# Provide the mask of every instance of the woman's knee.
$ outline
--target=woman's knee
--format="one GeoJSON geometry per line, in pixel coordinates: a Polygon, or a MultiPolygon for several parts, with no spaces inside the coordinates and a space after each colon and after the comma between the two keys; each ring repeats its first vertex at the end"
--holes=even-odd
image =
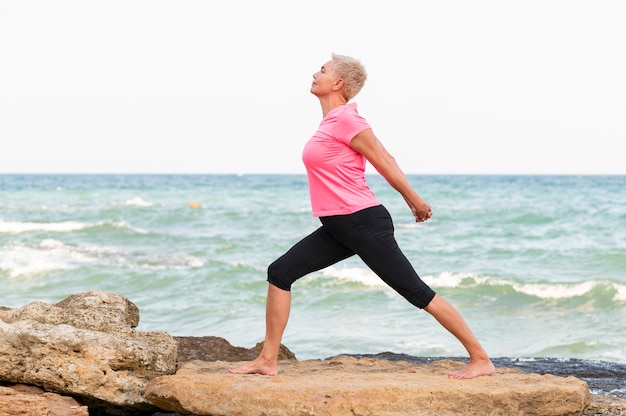
{"type": "Polygon", "coordinates": [[[402,294],[410,303],[419,308],[423,309],[427,307],[435,296],[437,294],[430,287],[425,286],[420,290],[409,293],[402,294]]]}
{"type": "Polygon", "coordinates": [[[271,283],[279,288],[283,290],[289,291],[291,290],[291,286],[295,280],[288,278],[288,271],[281,263],[279,259],[269,265],[267,271],[267,281],[271,283]]]}

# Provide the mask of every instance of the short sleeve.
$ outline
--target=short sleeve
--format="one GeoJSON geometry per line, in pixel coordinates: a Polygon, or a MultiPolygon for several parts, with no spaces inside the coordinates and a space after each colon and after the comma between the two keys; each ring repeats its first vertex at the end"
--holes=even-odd
{"type": "Polygon", "coordinates": [[[358,134],[371,127],[363,117],[359,115],[356,106],[356,102],[345,106],[339,115],[337,115],[337,120],[335,133],[335,137],[344,144],[349,145],[351,140],[358,134]]]}

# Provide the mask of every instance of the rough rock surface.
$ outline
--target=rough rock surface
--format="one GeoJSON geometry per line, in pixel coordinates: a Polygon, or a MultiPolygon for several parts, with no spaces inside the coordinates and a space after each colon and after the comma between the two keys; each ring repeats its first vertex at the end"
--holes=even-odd
{"type": "MultiPolygon", "coordinates": [[[[232,345],[224,338],[212,336],[206,336],[202,337],[174,337],[178,346],[178,354],[177,367],[189,361],[199,360],[204,361],[226,361],[231,362],[250,361],[256,358],[262,349],[263,342],[257,343],[255,347],[251,348],[237,347],[232,345]]],[[[279,360],[295,360],[296,356],[285,346],[281,344],[279,352],[279,360]]]]}
{"type": "Polygon", "coordinates": [[[238,363],[192,361],[183,365],[175,375],[155,378],[146,387],[144,395],[152,403],[165,410],[198,415],[271,415],[275,416],[362,415],[388,416],[403,415],[474,415],[478,414],[501,415],[580,415],[585,407],[590,404],[590,394],[585,382],[573,377],[564,378],[547,375],[528,374],[512,369],[499,369],[495,375],[471,380],[455,380],[447,378],[447,372],[464,364],[452,361],[441,361],[425,365],[366,358],[336,357],[329,360],[287,361],[280,364],[280,374],[275,377],[255,375],[231,375],[226,369],[238,363]]]}
{"type": "Polygon", "coordinates": [[[50,393],[33,386],[15,385],[16,386],[4,387],[0,386],[0,416],[29,416],[33,415],[60,416],[89,416],[88,407],[80,405],[72,398],[50,393]]]}
{"type": "Polygon", "coordinates": [[[55,305],[38,302],[31,303],[19,309],[0,308],[0,380],[12,383],[21,383],[43,387],[47,391],[76,396],[121,406],[148,407],[142,395],[143,388],[149,380],[155,377],[174,373],[176,368],[177,348],[175,340],[166,332],[138,332],[133,329],[139,322],[138,308],[126,298],[110,292],[92,291],[71,296],[55,305]]]}
{"type": "Polygon", "coordinates": [[[591,403],[582,414],[584,416],[626,416],[626,400],[613,396],[592,394],[591,399],[591,403]]]}
{"type": "Polygon", "coordinates": [[[139,321],[139,310],[127,299],[109,292],[88,292],[71,296],[55,305],[35,302],[18,309],[0,307],[0,383],[0,416],[15,415],[83,416],[90,415],[178,415],[171,412],[219,415],[349,415],[500,414],[626,416],[626,400],[611,395],[614,388],[623,393],[622,384],[608,383],[621,378],[624,370],[611,362],[605,372],[576,362],[538,369],[532,367],[517,369],[522,363],[499,362],[497,375],[468,381],[448,380],[445,374],[448,370],[464,364],[438,359],[422,362],[383,356],[336,357],[331,359],[297,362],[294,355],[284,345],[281,350],[281,374],[276,377],[230,375],[226,368],[258,356],[262,343],[251,349],[232,346],[227,340],[217,337],[172,337],[163,332],[141,333],[134,330],[139,321]],[[590,382],[596,391],[609,392],[607,396],[593,394],[589,404],[589,393],[583,381],[566,376],[571,374],[590,382]],[[564,377],[542,376],[537,374],[557,374],[564,377]],[[31,385],[5,385],[24,382],[31,385]],[[51,391],[75,397],[59,396],[51,391]]]}
{"type": "Polygon", "coordinates": [[[11,323],[22,320],[29,320],[43,324],[58,325],[64,324],[83,329],[104,332],[110,332],[131,333],[139,322],[139,311],[136,305],[124,297],[113,293],[101,291],[93,291],[72,295],[54,305],[41,302],[33,302],[19,309],[1,308],[0,317],[5,323],[11,323]]]}

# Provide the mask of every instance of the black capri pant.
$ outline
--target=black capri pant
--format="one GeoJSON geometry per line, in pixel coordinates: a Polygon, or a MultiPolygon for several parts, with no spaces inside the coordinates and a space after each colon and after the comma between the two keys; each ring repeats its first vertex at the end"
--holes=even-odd
{"type": "Polygon", "coordinates": [[[279,288],[288,291],[296,280],[310,273],[332,265],[355,254],[359,256],[371,270],[377,274],[383,281],[414,305],[420,308],[426,308],[436,293],[423,282],[399,247],[395,239],[393,223],[390,214],[384,206],[379,205],[350,214],[321,217],[322,226],[296,244],[287,252],[268,267],[268,281],[279,288]]]}

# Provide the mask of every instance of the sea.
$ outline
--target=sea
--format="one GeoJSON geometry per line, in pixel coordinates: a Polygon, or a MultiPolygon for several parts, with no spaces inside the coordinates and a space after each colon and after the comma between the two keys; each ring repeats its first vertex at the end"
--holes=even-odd
{"type": "MultiPolygon", "coordinates": [[[[16,309],[35,301],[56,303],[73,294],[94,290],[117,292],[137,305],[141,314],[138,331],[166,331],[175,336],[219,336],[236,346],[251,347],[264,338],[267,265],[321,224],[311,213],[305,174],[257,175],[110,175],[4,174],[0,176],[0,305],[16,309]]],[[[448,175],[408,175],[409,182],[433,207],[433,217],[425,223],[416,223],[402,197],[377,174],[367,175],[367,182],[392,215],[398,243],[424,281],[459,310],[490,356],[524,360],[548,357],[626,363],[626,176],[448,175]]],[[[369,270],[357,256],[302,278],[293,285],[291,317],[282,342],[300,359],[324,358],[341,354],[402,354],[415,357],[466,357],[466,351],[430,315],[410,305],[369,270]]]]}

